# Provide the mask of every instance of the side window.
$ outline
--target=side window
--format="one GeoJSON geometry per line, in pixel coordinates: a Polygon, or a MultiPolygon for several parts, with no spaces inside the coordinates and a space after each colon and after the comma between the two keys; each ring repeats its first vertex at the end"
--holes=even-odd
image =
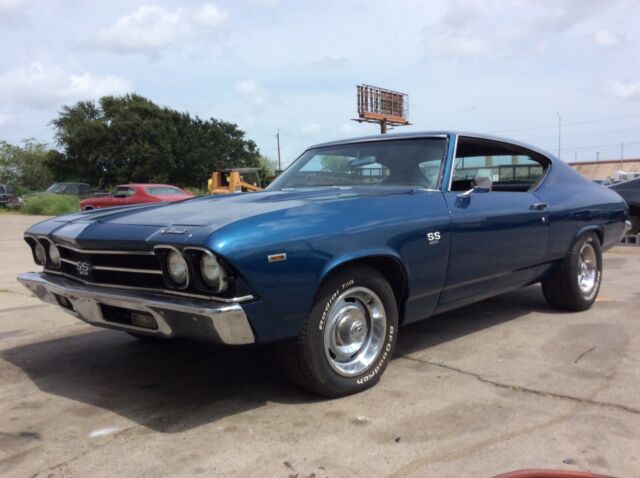
{"type": "Polygon", "coordinates": [[[64,188],[64,193],[67,194],[78,195],[79,193],[79,188],[77,184],[66,184],[64,188]]]}
{"type": "Polygon", "coordinates": [[[456,152],[455,165],[451,186],[451,191],[463,191],[473,188],[473,179],[478,176],[489,177],[493,183],[492,191],[499,192],[526,192],[533,188],[544,175],[549,164],[548,160],[542,156],[519,147],[505,143],[471,138],[460,138],[456,152]]]}
{"type": "Polygon", "coordinates": [[[0,186],[0,194],[5,194],[5,187],[1,185],[0,186]]]}
{"type": "Polygon", "coordinates": [[[8,194],[15,195],[15,188],[12,186],[6,186],[6,193],[8,194]]]}

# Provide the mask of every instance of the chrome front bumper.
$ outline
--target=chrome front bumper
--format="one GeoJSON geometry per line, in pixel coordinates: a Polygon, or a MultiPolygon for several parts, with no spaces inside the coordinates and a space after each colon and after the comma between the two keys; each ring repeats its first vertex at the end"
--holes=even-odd
{"type": "Polygon", "coordinates": [[[177,337],[187,337],[203,339],[230,345],[250,344],[255,342],[254,334],[242,307],[238,304],[225,304],[185,298],[170,298],[157,293],[133,292],[120,289],[112,289],[96,286],[84,285],[64,277],[41,273],[26,273],[19,275],[17,280],[43,301],[60,306],[70,314],[92,325],[109,328],[170,338],[177,337]],[[156,324],[155,328],[140,327],[131,323],[110,320],[105,313],[106,308],[119,311],[121,316],[127,316],[127,312],[137,312],[152,316],[156,324]]]}

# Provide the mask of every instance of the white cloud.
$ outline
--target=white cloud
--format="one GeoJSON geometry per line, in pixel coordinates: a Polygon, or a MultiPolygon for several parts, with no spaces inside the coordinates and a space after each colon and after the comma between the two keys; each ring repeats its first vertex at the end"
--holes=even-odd
{"type": "Polygon", "coordinates": [[[111,75],[100,77],[88,72],[71,72],[57,66],[47,65],[37,62],[33,62],[25,66],[22,66],[6,72],[0,75],[0,102],[13,103],[17,102],[34,107],[54,107],[63,103],[96,98],[108,94],[121,94],[131,90],[132,86],[128,81],[120,77],[111,75]]]}
{"type": "Polygon", "coordinates": [[[161,50],[202,34],[206,35],[216,31],[225,23],[228,17],[228,13],[212,4],[203,4],[194,8],[187,8],[168,9],[162,6],[152,5],[141,6],[133,12],[118,18],[113,25],[100,31],[97,36],[97,44],[102,48],[124,54],[131,53],[143,54],[152,57],[157,55],[161,50]]]}
{"type": "Polygon", "coordinates": [[[25,2],[23,1],[25,0],[0,0],[0,12],[9,11],[15,9],[25,2]]]}
{"type": "Polygon", "coordinates": [[[346,68],[349,64],[348,60],[344,57],[325,57],[312,63],[313,66],[321,68],[335,69],[346,68]]]}
{"type": "Polygon", "coordinates": [[[604,88],[605,92],[612,96],[624,99],[640,99],[640,80],[627,82],[615,79],[607,79],[604,83],[604,88]]]}
{"type": "Polygon", "coordinates": [[[0,113],[0,126],[8,124],[11,121],[12,117],[11,115],[0,113]]]}
{"type": "Polygon", "coordinates": [[[340,128],[340,132],[344,134],[352,134],[357,130],[356,126],[352,123],[343,123],[340,128]]]}
{"type": "Polygon", "coordinates": [[[194,24],[204,27],[217,28],[223,25],[227,20],[229,14],[225,11],[212,4],[203,4],[194,10],[191,15],[191,19],[194,24]]]}
{"type": "Polygon", "coordinates": [[[594,37],[594,41],[598,44],[604,46],[610,46],[615,45],[619,43],[619,39],[613,34],[606,30],[599,30],[594,37]]]}
{"type": "Polygon", "coordinates": [[[321,132],[322,128],[320,124],[316,123],[310,123],[301,128],[301,134],[308,137],[316,136],[321,132]]]}
{"type": "Polygon", "coordinates": [[[267,101],[267,97],[268,95],[266,90],[263,86],[251,79],[247,79],[236,82],[234,89],[237,94],[257,105],[264,105],[267,101]]]}
{"type": "Polygon", "coordinates": [[[424,41],[428,56],[478,56],[494,58],[506,57],[519,53],[544,49],[551,35],[566,32],[576,25],[595,14],[608,9],[615,3],[619,3],[625,0],[611,0],[607,2],[600,2],[577,0],[505,0],[498,5],[491,0],[453,0],[448,3],[447,10],[438,20],[427,27],[424,32],[424,41]]]}

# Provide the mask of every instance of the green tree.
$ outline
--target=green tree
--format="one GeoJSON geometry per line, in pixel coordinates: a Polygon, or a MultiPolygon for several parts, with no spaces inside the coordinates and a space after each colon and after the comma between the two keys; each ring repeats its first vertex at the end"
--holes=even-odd
{"type": "Polygon", "coordinates": [[[79,102],[72,106],[64,106],[52,123],[56,131],[56,139],[64,151],[64,157],[58,157],[51,165],[56,177],[85,181],[103,188],[126,182],[166,182],[184,186],[203,187],[213,170],[228,167],[258,167],[259,151],[254,142],[245,138],[245,133],[234,124],[215,119],[204,120],[169,108],[159,106],[140,95],[131,94],[123,96],[106,96],[97,101],[79,102]]]}
{"type": "Polygon", "coordinates": [[[8,183],[17,186],[21,191],[28,190],[43,190],[53,182],[54,177],[50,169],[50,162],[61,153],[50,149],[46,143],[39,142],[31,138],[23,141],[22,146],[12,145],[4,141],[0,141],[0,183],[8,183]]]}

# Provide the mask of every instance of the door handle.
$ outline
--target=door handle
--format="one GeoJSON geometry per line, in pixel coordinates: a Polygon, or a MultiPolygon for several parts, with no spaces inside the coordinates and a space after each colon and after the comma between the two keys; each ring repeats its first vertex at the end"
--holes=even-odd
{"type": "Polygon", "coordinates": [[[547,208],[547,204],[545,203],[533,203],[535,204],[531,204],[529,207],[530,210],[539,211],[548,209],[547,208]]]}

